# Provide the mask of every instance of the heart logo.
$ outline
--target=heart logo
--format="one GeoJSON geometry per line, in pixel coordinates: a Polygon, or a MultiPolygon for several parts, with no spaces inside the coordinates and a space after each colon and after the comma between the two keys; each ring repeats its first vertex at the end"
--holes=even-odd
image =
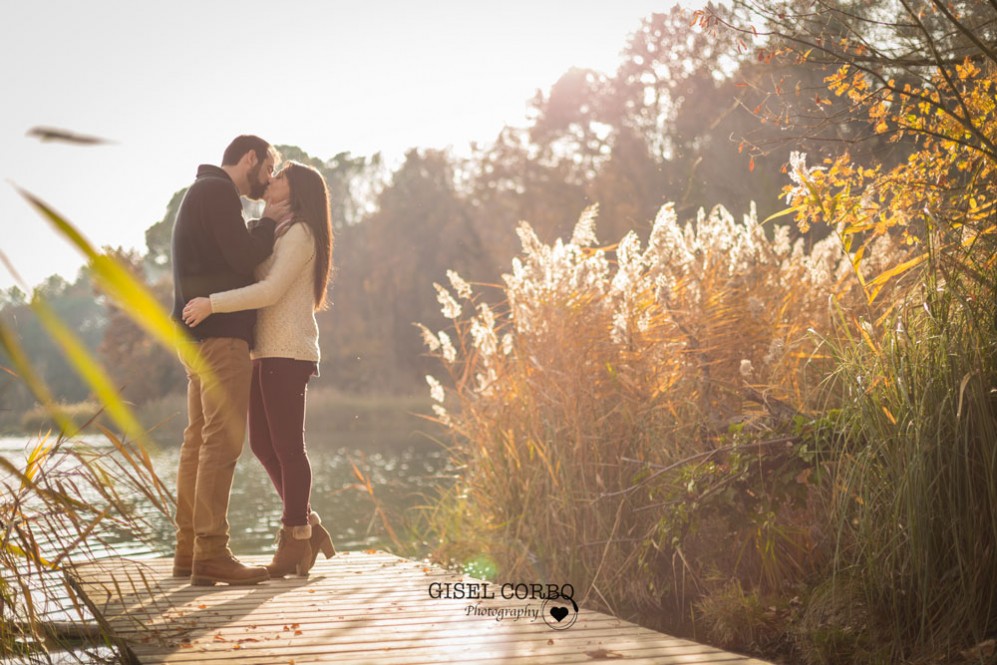
{"type": "Polygon", "coordinates": [[[550,613],[553,618],[560,622],[568,615],[569,611],[566,607],[557,606],[550,609],[550,613]]]}

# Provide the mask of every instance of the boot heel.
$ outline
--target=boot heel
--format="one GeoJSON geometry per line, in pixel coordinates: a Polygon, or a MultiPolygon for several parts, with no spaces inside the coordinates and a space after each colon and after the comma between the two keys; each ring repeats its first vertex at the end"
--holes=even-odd
{"type": "Polygon", "coordinates": [[[312,524],[313,529],[311,541],[311,559],[309,568],[313,567],[320,552],[324,553],[327,559],[332,557],[335,553],[335,549],[332,541],[331,534],[320,524],[312,524]]]}
{"type": "Polygon", "coordinates": [[[215,580],[207,577],[192,576],[190,580],[191,586],[213,586],[217,583],[215,580]]]}
{"type": "Polygon", "coordinates": [[[305,544],[305,549],[302,556],[295,564],[295,573],[300,577],[308,577],[310,570],[314,564],[315,559],[310,546],[310,542],[306,541],[305,544]]]}

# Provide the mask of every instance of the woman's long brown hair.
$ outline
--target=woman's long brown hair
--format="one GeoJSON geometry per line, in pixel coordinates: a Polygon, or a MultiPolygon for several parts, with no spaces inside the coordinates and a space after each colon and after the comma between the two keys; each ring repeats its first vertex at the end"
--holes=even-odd
{"type": "Polygon", "coordinates": [[[304,223],[310,228],[315,242],[316,252],[314,267],[314,290],[315,310],[324,309],[327,305],[326,299],[327,289],[332,267],[333,237],[328,191],[324,178],[315,168],[290,160],[286,168],[290,191],[290,203],[295,222],[304,223]]]}

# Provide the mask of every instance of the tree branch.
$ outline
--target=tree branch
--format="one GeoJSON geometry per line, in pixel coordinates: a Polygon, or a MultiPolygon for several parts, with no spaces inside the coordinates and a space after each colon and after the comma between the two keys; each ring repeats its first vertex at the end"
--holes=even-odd
{"type": "MultiPolygon", "coordinates": [[[[950,88],[965,116],[965,120],[961,124],[969,130],[984,145],[988,147],[993,154],[997,154],[997,146],[978,128],[972,119],[972,114],[950,76],[945,66],[939,66],[938,70],[950,88]]],[[[939,54],[935,42],[921,20],[908,5],[906,0],[899,0],[903,6],[914,19],[924,35],[933,53],[937,58],[939,54]]],[[[958,117],[953,113],[949,113],[953,117],[958,117]]]]}
{"type": "Polygon", "coordinates": [[[997,53],[986,45],[968,28],[959,21],[944,4],[938,0],[931,0],[932,4],[942,12],[948,20],[982,52],[989,57],[992,62],[997,63],[997,53]]]}

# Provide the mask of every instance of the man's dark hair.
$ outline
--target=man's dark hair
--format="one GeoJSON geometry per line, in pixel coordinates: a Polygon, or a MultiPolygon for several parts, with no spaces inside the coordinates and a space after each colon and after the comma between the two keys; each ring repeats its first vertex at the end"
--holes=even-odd
{"type": "Polygon", "coordinates": [[[271,148],[269,143],[257,136],[253,135],[240,135],[233,140],[225,150],[222,161],[222,166],[228,166],[237,164],[242,157],[249,151],[254,151],[259,161],[263,162],[271,148]]]}

